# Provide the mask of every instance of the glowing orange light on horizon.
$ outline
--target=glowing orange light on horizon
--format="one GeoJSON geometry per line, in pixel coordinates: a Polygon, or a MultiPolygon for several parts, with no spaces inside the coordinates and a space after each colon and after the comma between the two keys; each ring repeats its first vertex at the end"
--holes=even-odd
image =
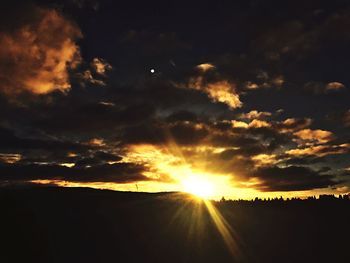
{"type": "Polygon", "coordinates": [[[186,179],[182,182],[183,186],[183,191],[205,199],[212,197],[214,195],[215,189],[214,184],[208,180],[204,178],[193,176],[187,179],[186,179]]]}

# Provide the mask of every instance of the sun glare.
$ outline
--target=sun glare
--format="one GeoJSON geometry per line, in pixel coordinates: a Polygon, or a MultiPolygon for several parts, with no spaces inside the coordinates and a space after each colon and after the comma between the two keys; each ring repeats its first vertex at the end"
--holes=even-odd
{"type": "Polygon", "coordinates": [[[211,198],[214,194],[214,185],[208,180],[204,178],[196,177],[191,177],[183,181],[183,186],[184,192],[186,192],[192,194],[201,198],[206,198],[204,199],[211,198]]]}

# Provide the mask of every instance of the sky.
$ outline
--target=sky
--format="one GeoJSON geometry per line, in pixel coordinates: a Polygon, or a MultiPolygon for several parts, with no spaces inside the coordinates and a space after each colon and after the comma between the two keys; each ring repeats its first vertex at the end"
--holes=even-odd
{"type": "Polygon", "coordinates": [[[345,194],[350,192],[350,61],[350,3],[344,0],[324,1],[221,0],[211,1],[142,1],[83,0],[39,1],[1,1],[0,14],[0,185],[39,184],[66,186],[83,186],[119,190],[157,192],[164,191],[188,191],[216,198],[292,197],[326,194],[345,194]]]}

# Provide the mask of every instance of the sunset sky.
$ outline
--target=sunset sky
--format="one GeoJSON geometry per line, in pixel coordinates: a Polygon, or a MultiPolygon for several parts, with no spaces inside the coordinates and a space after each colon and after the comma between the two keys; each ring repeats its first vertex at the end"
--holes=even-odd
{"type": "Polygon", "coordinates": [[[68,186],[85,186],[118,190],[155,192],[166,191],[185,191],[212,198],[293,197],[324,194],[345,194],[350,192],[350,6],[347,0],[320,1],[225,0],[207,1],[143,1],[83,0],[59,1],[2,1],[0,12],[0,185],[41,184],[68,186]]]}

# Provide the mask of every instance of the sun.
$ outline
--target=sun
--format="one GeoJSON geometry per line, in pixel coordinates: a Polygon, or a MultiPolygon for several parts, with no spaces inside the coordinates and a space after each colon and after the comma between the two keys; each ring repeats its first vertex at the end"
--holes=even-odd
{"type": "Polygon", "coordinates": [[[214,193],[214,187],[213,183],[208,180],[208,179],[195,176],[191,176],[183,181],[182,183],[183,187],[183,191],[194,195],[201,198],[207,199],[213,197],[214,193]]]}

